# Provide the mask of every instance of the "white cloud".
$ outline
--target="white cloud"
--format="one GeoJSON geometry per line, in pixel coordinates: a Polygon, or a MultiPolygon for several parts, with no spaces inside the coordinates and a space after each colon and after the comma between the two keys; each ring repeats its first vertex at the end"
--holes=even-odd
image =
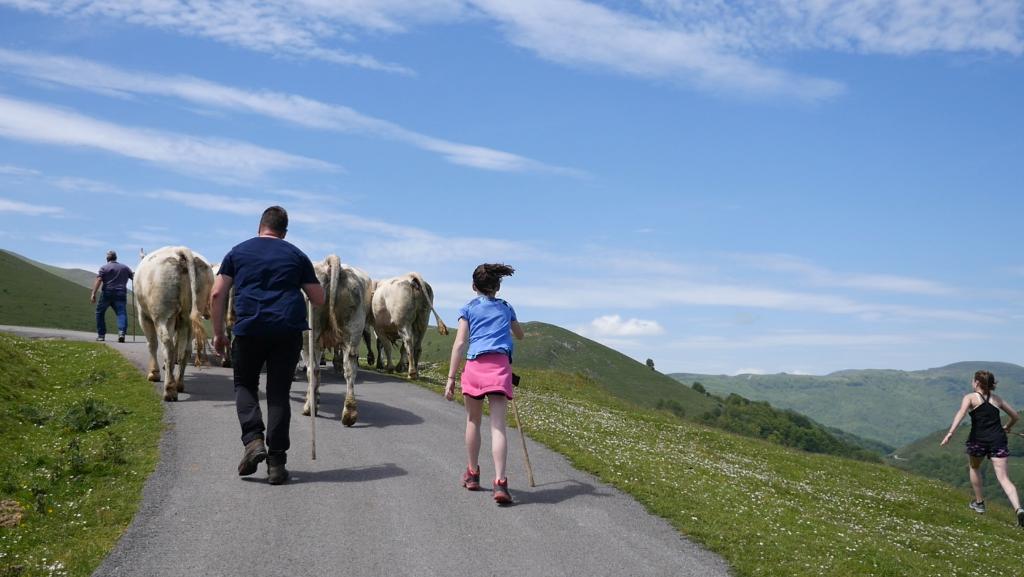
{"type": "Polygon", "coordinates": [[[80,236],[76,236],[60,233],[48,233],[39,236],[38,239],[44,242],[89,248],[96,248],[108,246],[105,242],[92,238],[80,236]]]}
{"type": "Polygon", "coordinates": [[[939,341],[954,341],[982,340],[990,337],[980,333],[878,333],[872,334],[850,333],[831,333],[807,331],[785,331],[737,338],[733,338],[716,335],[697,336],[674,340],[667,346],[674,350],[723,350],[785,348],[866,348],[883,349],[939,341]]]}
{"type": "MultiPolygon", "coordinates": [[[[980,51],[1020,55],[1024,50],[1020,2],[991,0],[747,0],[724,2],[720,0],[644,0],[640,3],[549,0],[241,0],[217,2],[93,0],[0,0],[1,4],[58,17],[79,19],[103,18],[195,36],[274,55],[314,59],[377,70],[410,73],[407,67],[346,49],[365,35],[401,34],[418,25],[497,22],[510,41],[548,60],[566,65],[612,71],[633,76],[750,94],[775,94],[813,100],[828,98],[844,91],[841,81],[799,75],[764,63],[782,52],[818,50],[906,55],[937,51],[949,52],[980,51]]],[[[464,163],[508,162],[490,153],[477,158],[471,149],[452,150],[453,157],[464,163]]]]}
{"type": "Polygon", "coordinates": [[[169,96],[194,104],[214,107],[225,111],[255,114],[313,129],[337,132],[364,134],[383,139],[397,141],[440,155],[451,163],[486,170],[511,172],[536,171],[577,176],[584,176],[581,171],[549,165],[515,154],[485,147],[448,141],[418,133],[385,120],[362,114],[346,106],[330,104],[291,94],[262,91],[247,91],[188,76],[163,76],[125,71],[84,59],[14,51],[0,48],[0,62],[6,71],[18,73],[33,78],[109,95],[134,95],[139,94],[169,96]]]}
{"type": "Polygon", "coordinates": [[[957,293],[956,289],[935,281],[898,275],[870,273],[863,274],[838,273],[813,264],[806,260],[795,256],[779,254],[730,255],[735,261],[760,270],[795,274],[816,286],[827,287],[852,288],[871,291],[927,295],[951,295],[957,293]]]}
{"type": "Polygon", "coordinates": [[[601,316],[595,319],[587,326],[583,330],[586,335],[592,335],[602,337],[622,337],[653,336],[663,334],[666,330],[656,321],[633,318],[623,319],[619,314],[601,316]]]}
{"type": "Polygon", "coordinates": [[[381,32],[397,31],[401,29],[396,17],[421,19],[430,12],[412,11],[417,4],[424,8],[441,9],[455,3],[442,0],[430,3],[349,1],[332,2],[312,0],[232,0],[217,2],[195,2],[172,0],[141,2],[118,0],[2,0],[2,3],[24,10],[73,19],[100,17],[120,20],[130,25],[151,27],[179,34],[203,37],[227,44],[274,55],[308,58],[382,71],[410,73],[406,67],[393,63],[383,62],[369,55],[350,52],[325,43],[347,36],[348,29],[358,28],[381,32]]]}
{"type": "Polygon", "coordinates": [[[732,373],[733,376],[746,375],[762,375],[767,374],[767,371],[759,368],[742,368],[738,369],[732,373]]]}
{"type": "Polygon", "coordinates": [[[0,212],[8,212],[33,216],[60,216],[64,214],[64,209],[56,206],[36,205],[0,198],[0,212]]]}
{"type": "Polygon", "coordinates": [[[0,165],[0,175],[17,176],[39,176],[40,172],[36,170],[10,165],[0,165]]]}
{"type": "Polygon", "coordinates": [[[302,169],[337,170],[336,165],[232,140],[191,136],[123,126],[82,115],[75,112],[0,96],[0,136],[17,140],[64,146],[93,148],[153,163],[170,169],[228,182],[250,181],[272,171],[302,169]]]}
{"type": "Polygon", "coordinates": [[[48,179],[51,184],[58,188],[68,191],[77,191],[93,193],[105,193],[124,194],[119,188],[111,184],[91,179],[75,177],[57,177],[48,179]]]}
{"type": "Polygon", "coordinates": [[[843,91],[843,85],[833,80],[805,77],[759,64],[723,43],[725,32],[709,22],[709,29],[702,27],[691,30],[580,0],[476,0],[475,5],[503,24],[512,42],[531,50],[543,58],[568,65],[603,68],[643,78],[674,80],[710,89],[724,89],[755,94],[777,94],[811,100],[833,97],[843,91]]]}
{"type": "Polygon", "coordinates": [[[1021,35],[1021,3],[1012,1],[965,0],[741,0],[737,2],[661,0],[642,0],[658,18],[676,22],[688,28],[707,23],[721,30],[731,30],[741,45],[760,50],[795,49],[824,49],[863,53],[908,54],[930,51],[957,52],[971,50],[1020,54],[1024,48],[1021,35]]]}

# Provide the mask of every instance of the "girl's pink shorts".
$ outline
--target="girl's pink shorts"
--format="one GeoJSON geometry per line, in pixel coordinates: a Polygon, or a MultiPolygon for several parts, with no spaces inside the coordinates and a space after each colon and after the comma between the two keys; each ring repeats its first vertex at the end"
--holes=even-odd
{"type": "Polygon", "coordinates": [[[488,353],[467,361],[461,377],[461,386],[463,394],[475,398],[482,398],[488,394],[494,393],[503,394],[510,399],[513,399],[512,373],[508,355],[504,353],[488,353]]]}

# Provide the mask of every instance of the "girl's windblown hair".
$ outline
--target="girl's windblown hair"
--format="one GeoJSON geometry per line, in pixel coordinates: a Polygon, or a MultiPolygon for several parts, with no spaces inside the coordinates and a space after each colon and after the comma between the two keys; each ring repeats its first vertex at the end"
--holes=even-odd
{"type": "Polygon", "coordinates": [[[505,264],[498,264],[486,263],[478,266],[473,273],[473,283],[475,288],[480,292],[489,295],[493,295],[500,289],[501,279],[506,276],[511,276],[514,272],[514,268],[505,264]]]}
{"type": "Polygon", "coordinates": [[[974,380],[978,381],[980,387],[984,392],[986,394],[991,394],[992,390],[996,387],[997,382],[993,374],[986,370],[978,370],[974,376],[974,380]]]}

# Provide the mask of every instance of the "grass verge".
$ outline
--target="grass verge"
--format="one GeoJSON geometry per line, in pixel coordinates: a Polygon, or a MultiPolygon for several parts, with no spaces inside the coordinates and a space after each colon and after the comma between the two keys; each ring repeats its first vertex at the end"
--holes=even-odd
{"type": "MultiPolygon", "coordinates": [[[[1011,510],[994,506],[982,517],[967,509],[967,492],[883,465],[803,452],[684,421],[664,412],[639,409],[609,395],[581,375],[523,369],[517,400],[531,438],[568,457],[573,464],[636,498],[653,513],[670,521],[681,533],[724,557],[740,576],[897,576],[1006,575],[1014,572],[1007,565],[1024,557],[1024,531],[1016,527],[1011,510]]],[[[448,367],[439,365],[421,370],[421,384],[440,392],[448,367]]]]}
{"type": "Polygon", "coordinates": [[[0,535],[0,577],[57,576],[88,576],[96,569],[129,524],[137,508],[145,480],[157,464],[163,407],[154,389],[128,361],[102,345],[61,341],[31,341],[0,333],[0,429],[4,445],[0,455],[0,535]]]}

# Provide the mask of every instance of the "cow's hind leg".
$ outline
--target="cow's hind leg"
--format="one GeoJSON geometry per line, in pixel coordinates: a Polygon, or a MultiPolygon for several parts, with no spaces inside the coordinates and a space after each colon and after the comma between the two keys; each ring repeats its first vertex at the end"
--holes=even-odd
{"type": "Polygon", "coordinates": [[[164,394],[163,399],[166,401],[177,401],[178,393],[174,375],[175,362],[177,355],[177,345],[174,341],[174,337],[176,332],[176,328],[167,327],[174,321],[169,320],[165,320],[157,323],[157,331],[159,340],[162,347],[164,375],[164,394]]]}
{"type": "Polygon", "coordinates": [[[368,326],[362,333],[362,338],[365,344],[367,350],[366,363],[367,367],[373,366],[375,362],[375,358],[372,346],[372,339],[371,330],[368,326]]]}
{"type": "Polygon", "coordinates": [[[350,343],[343,347],[342,353],[344,357],[344,372],[347,388],[343,411],[341,419],[344,426],[350,427],[356,423],[358,418],[357,402],[354,393],[354,386],[358,370],[358,358],[359,336],[358,333],[353,340],[354,342],[350,343]]]}
{"type": "Polygon", "coordinates": [[[138,315],[146,339],[149,352],[149,365],[147,379],[152,382],[160,382],[160,377],[158,358],[158,354],[159,342],[156,327],[153,320],[146,314],[138,315]]]}
{"type": "Polygon", "coordinates": [[[415,379],[418,377],[417,366],[417,359],[414,354],[415,340],[415,336],[411,327],[401,331],[402,343],[403,347],[400,362],[402,369],[407,369],[407,374],[409,379],[415,379]],[[407,367],[405,363],[408,363],[407,367]]]}
{"type": "Polygon", "coordinates": [[[175,382],[177,393],[185,392],[184,375],[191,346],[191,326],[187,320],[179,320],[178,326],[175,337],[177,346],[176,357],[176,377],[175,382]]]}

